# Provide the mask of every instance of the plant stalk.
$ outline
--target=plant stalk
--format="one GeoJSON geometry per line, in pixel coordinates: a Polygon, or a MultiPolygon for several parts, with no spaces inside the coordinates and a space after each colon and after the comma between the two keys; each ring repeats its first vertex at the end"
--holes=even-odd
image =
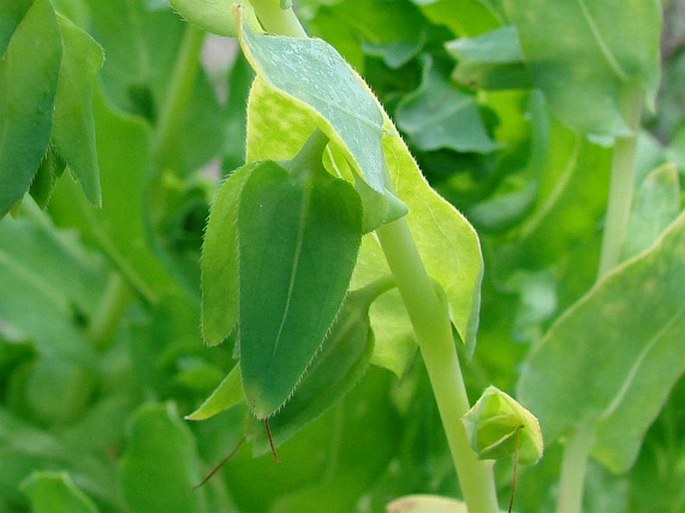
{"type": "Polygon", "coordinates": [[[92,322],[89,332],[90,338],[96,349],[103,350],[108,348],[114,340],[122,318],[128,306],[135,297],[128,283],[118,274],[113,274],[110,279],[100,306],[95,317],[92,322]]]}
{"type": "Polygon", "coordinates": [[[495,513],[499,511],[492,468],[492,463],[479,460],[470,445],[462,418],[470,407],[459,363],[446,305],[439,299],[433,282],[427,274],[405,218],[376,229],[389,266],[395,278],[401,296],[410,318],[430,380],[462,491],[469,513],[495,513]]]}
{"type": "Polygon", "coordinates": [[[189,24],[185,31],[179,52],[171,78],[168,90],[158,119],[156,132],[153,144],[153,155],[159,167],[164,167],[168,164],[165,160],[178,142],[178,132],[183,126],[189,102],[193,92],[199,71],[200,56],[204,41],[205,32],[189,24]]]}
{"type": "Polygon", "coordinates": [[[622,113],[633,133],[628,137],[617,138],[614,149],[611,171],[609,196],[598,275],[598,279],[603,276],[621,261],[621,253],[628,234],[629,222],[634,190],[636,168],[635,159],[637,140],[644,99],[644,92],[639,87],[629,87],[623,98],[622,113]]]}
{"type": "MultiPolygon", "coordinates": [[[[458,359],[450,322],[446,306],[442,303],[424,266],[406,220],[401,219],[377,229],[377,233],[390,268],[410,318],[428,373],[469,513],[499,513],[494,478],[491,463],[478,460],[469,443],[465,428],[461,419],[470,407],[458,359]]],[[[294,37],[306,37],[306,33],[291,8],[282,9],[279,0],[251,0],[256,15],[265,30],[269,33],[294,37]]]]}
{"type": "Polygon", "coordinates": [[[577,432],[569,439],[565,446],[562,460],[560,484],[556,513],[582,513],[583,491],[588,462],[593,443],[596,425],[592,422],[588,422],[581,425],[577,432]]]}

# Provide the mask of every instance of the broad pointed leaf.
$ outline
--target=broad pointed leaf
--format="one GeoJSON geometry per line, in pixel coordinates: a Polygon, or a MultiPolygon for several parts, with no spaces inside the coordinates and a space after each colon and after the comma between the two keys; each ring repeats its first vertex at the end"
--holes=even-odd
{"type": "Polygon", "coordinates": [[[361,205],[355,189],[344,180],[311,178],[295,174],[272,162],[266,162],[256,169],[244,185],[240,200],[238,223],[240,275],[240,322],[239,327],[240,363],[245,393],[253,414],[259,418],[268,417],[281,407],[291,395],[324,338],[340,307],[356,262],[361,238],[361,205]]]}
{"type": "Polygon", "coordinates": [[[97,513],[98,509],[92,501],[79,489],[75,486],[68,474],[64,473],[43,471],[34,473],[22,484],[23,492],[30,497],[33,513],[97,513]]]}
{"type": "Polygon", "coordinates": [[[629,469],[637,456],[643,438],[650,424],[654,421],[674,384],[685,371],[685,339],[682,335],[685,328],[685,214],[681,214],[650,249],[613,270],[586,295],[562,315],[532,352],[525,365],[518,387],[518,397],[539,419],[546,439],[552,441],[575,430],[580,423],[597,422],[597,434],[593,454],[613,471],[620,472],[629,469]]]}

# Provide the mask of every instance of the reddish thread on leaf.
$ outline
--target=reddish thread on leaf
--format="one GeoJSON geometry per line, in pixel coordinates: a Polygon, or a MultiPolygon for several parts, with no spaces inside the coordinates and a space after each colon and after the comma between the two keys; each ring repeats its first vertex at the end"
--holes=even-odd
{"type": "Polygon", "coordinates": [[[246,436],[243,436],[238,443],[228,455],[208,473],[204,479],[199,483],[193,486],[193,489],[197,489],[205,484],[234,456],[246,440],[246,436]]]}
{"type": "Polygon", "coordinates": [[[280,465],[281,461],[277,453],[274,443],[272,435],[268,418],[264,420],[264,422],[267,436],[272,454],[277,464],[280,465]]]}

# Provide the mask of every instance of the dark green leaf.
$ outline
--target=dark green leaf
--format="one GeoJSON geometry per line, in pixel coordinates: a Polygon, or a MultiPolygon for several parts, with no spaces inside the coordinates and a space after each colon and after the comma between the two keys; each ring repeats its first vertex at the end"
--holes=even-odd
{"type": "Polygon", "coordinates": [[[240,363],[245,393],[253,414],[259,418],[269,417],[286,402],[321,344],[342,303],[356,260],[361,238],[361,204],[354,188],[342,180],[289,172],[275,163],[265,162],[254,171],[245,184],[241,193],[238,219],[240,278],[240,363]]]}
{"type": "Polygon", "coordinates": [[[445,78],[445,73],[433,60],[430,56],[426,55],[423,60],[423,78],[421,86],[411,94],[404,97],[397,107],[396,115],[398,126],[409,135],[410,139],[420,150],[427,151],[447,148],[462,152],[470,152],[489,153],[497,146],[487,133],[475,98],[460,91],[445,78]]]}
{"type": "MultiPolygon", "coordinates": [[[[48,0],[35,0],[14,32],[0,61],[0,151],[0,219],[28,191],[48,146],[53,120],[53,106],[57,90],[62,48],[58,24],[53,10],[48,0]]],[[[19,14],[19,10],[11,12],[8,25],[2,29],[9,34],[19,14]]]]}

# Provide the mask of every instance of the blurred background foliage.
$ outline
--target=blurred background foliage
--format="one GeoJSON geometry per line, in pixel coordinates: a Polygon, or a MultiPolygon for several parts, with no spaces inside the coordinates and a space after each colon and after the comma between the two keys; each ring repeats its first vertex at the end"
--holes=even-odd
{"type": "MultiPolygon", "coordinates": [[[[52,0],[55,9],[86,30],[104,49],[106,58],[95,93],[94,112],[104,208],[93,210],[71,178],[56,183],[46,214],[27,198],[18,217],[0,221],[0,511],[179,512],[381,512],[392,498],[411,493],[460,494],[425,371],[417,357],[400,377],[373,366],[351,394],[280,448],[281,467],[269,455],[253,458],[245,446],[217,477],[197,491],[191,488],[241,439],[245,414],[242,405],[201,424],[183,421],[219,383],[233,364],[230,343],[209,349],[202,345],[199,328],[199,254],[212,193],[223,177],[243,162],[245,105],[252,73],[232,39],[207,36],[184,114],[160,152],[158,128],[179,52],[192,42],[188,25],[161,0],[52,0]]],[[[606,199],[611,150],[569,129],[552,115],[510,42],[509,24],[499,0],[302,0],[295,5],[310,33],[328,40],[364,76],[398,126],[431,184],[470,219],[481,236],[486,268],[477,352],[464,368],[472,401],[491,383],[513,393],[521,361],[553,320],[591,286],[595,279],[606,199]],[[499,44],[499,61],[488,49],[499,44]]],[[[585,511],[685,512],[685,386],[681,380],[648,434],[635,467],[619,477],[592,463],[585,511]]],[[[685,170],[685,1],[664,2],[663,73],[655,110],[646,116],[638,150],[638,189],[658,166],[671,161],[669,186],[682,208],[679,185],[685,170]]],[[[521,470],[516,510],[545,513],[553,509],[560,448],[551,445],[540,465],[521,470]]],[[[496,468],[503,503],[507,499],[513,471],[505,462],[496,468]]]]}

